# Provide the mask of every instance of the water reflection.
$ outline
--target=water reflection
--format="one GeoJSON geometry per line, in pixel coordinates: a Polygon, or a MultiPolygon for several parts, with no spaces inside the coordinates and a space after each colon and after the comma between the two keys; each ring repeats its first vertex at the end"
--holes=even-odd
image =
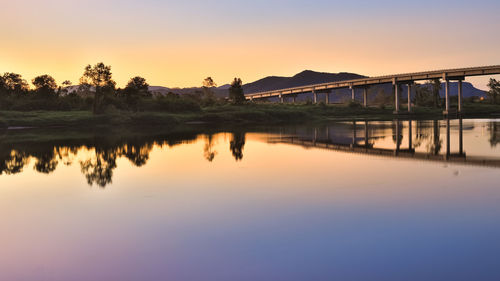
{"type": "MultiPolygon", "coordinates": [[[[500,157],[489,156],[488,149],[472,143],[470,147],[482,149],[487,153],[466,155],[464,147],[464,131],[474,132],[477,125],[474,121],[468,121],[464,126],[464,120],[411,120],[338,122],[319,126],[297,126],[266,128],[265,133],[267,142],[299,145],[305,147],[316,147],[339,151],[425,160],[451,161],[470,164],[500,167],[500,157]]],[[[0,174],[11,175],[21,173],[31,162],[35,171],[45,174],[49,174],[55,171],[59,165],[71,166],[75,163],[79,164],[81,172],[90,186],[96,185],[103,188],[112,183],[114,171],[117,167],[117,159],[126,158],[136,167],[147,165],[153,147],[168,147],[198,141],[204,141],[203,150],[200,154],[207,162],[214,162],[218,153],[215,148],[217,143],[223,141],[218,136],[218,131],[206,132],[202,127],[191,131],[171,132],[160,135],[146,132],[142,134],[124,134],[93,132],[69,139],[61,138],[59,133],[48,133],[49,136],[57,135],[56,140],[40,141],[31,140],[38,132],[20,132],[5,134],[0,139],[0,174]]],[[[238,162],[243,161],[247,131],[241,130],[229,130],[229,139],[227,144],[234,160],[238,162]]],[[[496,121],[479,123],[488,135],[484,137],[493,149],[500,141],[500,123],[496,121]]],[[[51,139],[42,133],[40,139],[51,139]]]]}
{"type": "MultiPolygon", "coordinates": [[[[467,156],[464,147],[464,127],[462,119],[456,120],[395,120],[391,122],[367,121],[362,122],[356,121],[349,123],[341,123],[315,128],[313,133],[295,128],[278,137],[273,136],[269,138],[269,143],[282,143],[298,145],[305,147],[318,147],[332,150],[367,154],[409,158],[424,160],[436,160],[457,162],[469,164],[500,167],[500,158],[492,155],[485,156],[475,155],[467,156]],[[392,147],[382,140],[391,135],[392,147]],[[452,142],[458,142],[458,148],[452,150],[452,142]],[[358,134],[361,128],[364,132],[363,137],[358,134]],[[457,131],[452,133],[452,128],[457,131]],[[390,127],[390,133],[386,131],[390,127]],[[444,137],[442,132],[444,126],[444,137]]],[[[492,121],[487,124],[490,135],[490,141],[491,147],[495,147],[500,136],[497,130],[498,122],[492,121]]],[[[475,125],[471,124],[466,130],[473,130],[475,125]]]]}

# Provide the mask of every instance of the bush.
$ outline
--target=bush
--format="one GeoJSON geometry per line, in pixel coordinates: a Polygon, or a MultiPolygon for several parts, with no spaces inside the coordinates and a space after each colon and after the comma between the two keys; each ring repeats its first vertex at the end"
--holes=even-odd
{"type": "Polygon", "coordinates": [[[348,107],[351,108],[361,108],[362,106],[358,101],[354,100],[350,100],[348,103],[348,107]]]}

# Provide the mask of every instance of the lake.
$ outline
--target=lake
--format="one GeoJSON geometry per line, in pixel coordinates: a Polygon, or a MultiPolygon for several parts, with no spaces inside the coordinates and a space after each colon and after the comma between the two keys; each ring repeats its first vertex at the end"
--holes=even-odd
{"type": "Polygon", "coordinates": [[[101,130],[85,131],[56,129],[7,130],[0,132],[0,249],[0,280],[311,280],[500,280],[500,120],[351,121],[301,126],[209,128],[194,125],[182,130],[101,130]]]}

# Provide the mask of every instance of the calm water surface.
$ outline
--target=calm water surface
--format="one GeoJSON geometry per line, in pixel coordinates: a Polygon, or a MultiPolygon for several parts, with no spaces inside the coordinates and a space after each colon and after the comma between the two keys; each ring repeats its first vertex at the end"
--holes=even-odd
{"type": "Polygon", "coordinates": [[[255,129],[202,130],[196,129],[185,132],[131,134],[66,132],[4,131],[0,137],[0,250],[0,280],[305,280],[500,280],[500,120],[356,122],[339,122],[326,125],[255,129]]]}

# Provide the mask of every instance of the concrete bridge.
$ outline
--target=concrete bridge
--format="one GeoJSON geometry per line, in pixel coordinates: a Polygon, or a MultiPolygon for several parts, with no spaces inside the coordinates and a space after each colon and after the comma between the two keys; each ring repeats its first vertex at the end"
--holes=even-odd
{"type": "Polygon", "coordinates": [[[284,101],[284,97],[289,96],[293,98],[293,103],[297,94],[313,93],[313,103],[318,103],[318,93],[325,93],[325,102],[329,104],[329,94],[336,89],[351,89],[352,100],[355,100],[355,89],[363,90],[363,104],[366,108],[368,104],[368,90],[370,86],[385,84],[392,84],[394,89],[395,114],[400,112],[399,85],[408,85],[408,112],[412,111],[411,99],[410,97],[412,85],[417,81],[437,79],[443,79],[445,82],[445,97],[446,105],[445,114],[450,113],[450,81],[458,81],[458,106],[457,110],[459,113],[463,111],[462,82],[467,77],[475,76],[494,75],[500,74],[500,65],[488,66],[453,69],[438,70],[422,72],[390,75],[377,77],[371,77],[360,79],[333,82],[304,86],[277,90],[255,93],[246,95],[246,99],[251,101],[271,97],[278,97],[282,104],[284,101]]]}

